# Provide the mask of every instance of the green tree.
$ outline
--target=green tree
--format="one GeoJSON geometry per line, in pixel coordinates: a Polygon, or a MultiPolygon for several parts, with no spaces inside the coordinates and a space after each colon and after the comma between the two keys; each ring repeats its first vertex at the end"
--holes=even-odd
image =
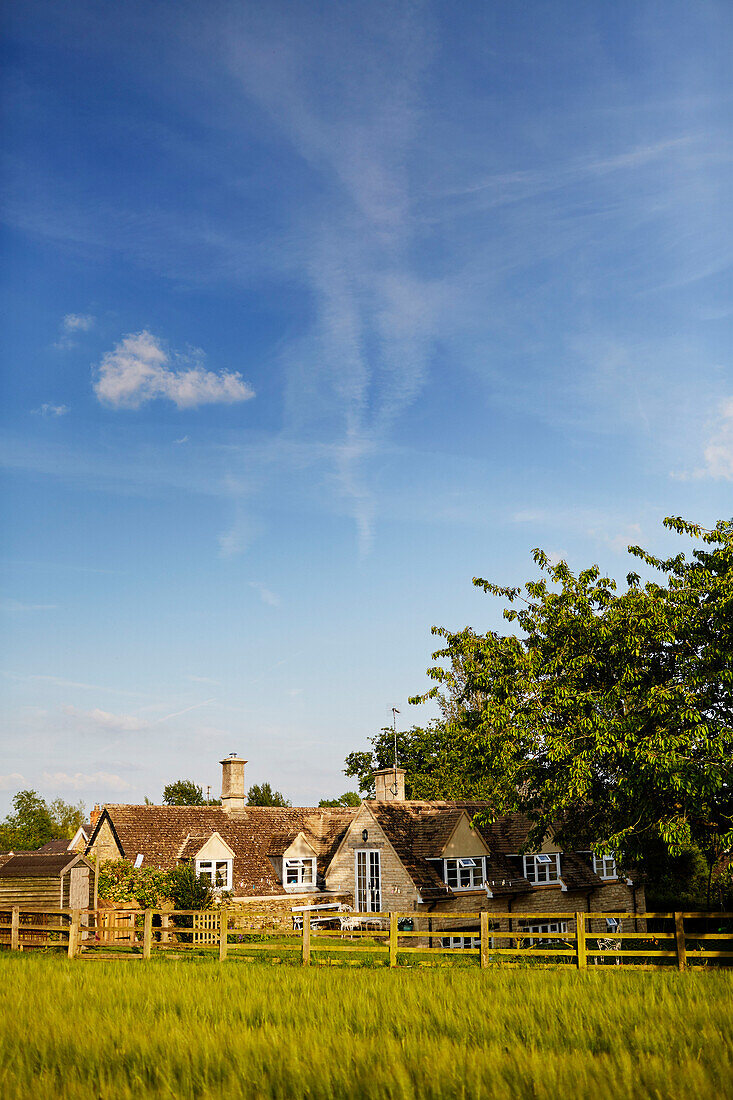
{"type": "Polygon", "coordinates": [[[319,808],[358,807],[361,802],[359,794],[349,790],[336,799],[330,800],[323,799],[319,801],[319,808]]]}
{"type": "Polygon", "coordinates": [[[163,792],[163,804],[168,805],[198,806],[211,805],[220,805],[220,799],[205,799],[202,788],[190,779],[180,779],[165,786],[163,792]]]}
{"type": "MultiPolygon", "coordinates": [[[[484,797],[488,788],[484,778],[477,774],[465,775],[455,765],[455,741],[445,722],[435,721],[424,727],[413,726],[409,731],[397,731],[398,766],[405,768],[405,791],[407,799],[455,799],[484,797]]],[[[365,797],[374,797],[373,771],[393,766],[394,760],[394,734],[392,728],[386,727],[370,740],[372,751],[357,751],[347,754],[344,771],[347,777],[358,779],[359,789],[365,797]]]]}
{"type": "Polygon", "coordinates": [[[168,873],[167,880],[167,890],[176,910],[203,910],[212,907],[214,896],[214,890],[209,880],[197,875],[193,861],[179,865],[168,873]]]}
{"type": "Polygon", "coordinates": [[[251,806],[270,807],[287,807],[291,806],[291,802],[285,799],[282,793],[278,791],[273,791],[269,782],[259,784],[255,784],[250,787],[247,797],[247,804],[251,806]]]}
{"type": "Polygon", "coordinates": [[[50,814],[58,830],[58,836],[71,839],[85,820],[85,807],[82,801],[76,804],[68,803],[60,798],[54,798],[49,805],[50,814]]]}
{"type": "Polygon", "coordinates": [[[34,850],[51,840],[59,838],[58,828],[45,801],[33,790],[23,790],[16,793],[12,801],[14,814],[7,816],[0,828],[0,847],[4,850],[34,850]]]}
{"type": "Polygon", "coordinates": [[[512,604],[503,615],[519,629],[514,635],[433,628],[446,642],[433,659],[446,662],[428,670],[437,686],[413,703],[432,695],[455,704],[444,727],[452,743],[452,769],[470,784],[484,782],[497,812],[524,811],[533,823],[530,843],[537,843],[553,826],[559,841],[570,847],[593,841],[598,852],[613,850],[628,860],[640,858],[657,841],[674,857],[699,845],[711,864],[733,842],[731,800],[733,745],[733,522],[720,521],[712,531],[673,517],[664,526],[701,541],[688,560],[683,553],[663,561],[635,546],[628,550],[659,577],[642,584],[639,573],[629,572],[624,592],[595,565],[575,575],[564,561],[554,565],[540,549],[533,552],[543,576],[520,587],[503,587],[477,578],[474,584],[512,604]]]}

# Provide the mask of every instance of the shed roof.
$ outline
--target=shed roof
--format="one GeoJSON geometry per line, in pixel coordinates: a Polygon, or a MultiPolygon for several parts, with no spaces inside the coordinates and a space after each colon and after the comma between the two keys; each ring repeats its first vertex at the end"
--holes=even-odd
{"type": "Polygon", "coordinates": [[[70,848],[71,842],[69,839],[62,838],[50,841],[38,848],[36,852],[43,854],[58,854],[65,853],[71,850],[70,848]]]}
{"type": "Polygon", "coordinates": [[[59,877],[68,869],[79,862],[83,862],[85,866],[90,866],[88,861],[79,855],[66,852],[61,854],[33,853],[26,853],[13,856],[0,866],[0,878],[46,878],[59,877]]]}

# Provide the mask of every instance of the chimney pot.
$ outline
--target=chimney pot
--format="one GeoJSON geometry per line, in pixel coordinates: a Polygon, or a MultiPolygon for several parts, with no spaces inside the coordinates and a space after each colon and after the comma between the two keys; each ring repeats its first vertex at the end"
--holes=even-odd
{"type": "Polygon", "coordinates": [[[234,752],[220,762],[222,766],[222,807],[225,812],[240,811],[245,809],[244,769],[247,761],[237,757],[234,752]]]}
{"type": "Polygon", "coordinates": [[[374,772],[376,801],[405,801],[405,768],[393,767],[378,770],[374,772]]]}

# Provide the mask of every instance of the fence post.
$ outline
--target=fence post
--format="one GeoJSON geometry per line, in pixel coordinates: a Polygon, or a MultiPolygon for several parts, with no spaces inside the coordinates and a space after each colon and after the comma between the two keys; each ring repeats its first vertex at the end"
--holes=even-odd
{"type": "Polygon", "coordinates": [[[228,940],[228,910],[222,905],[219,910],[219,961],[225,960],[227,956],[228,940]]]}
{"type": "Polygon", "coordinates": [[[153,915],[152,910],[146,909],[144,913],[143,940],[143,951],[142,956],[144,960],[148,960],[151,954],[152,940],[152,919],[153,915]]]}
{"type": "Polygon", "coordinates": [[[160,940],[161,944],[169,944],[170,940],[169,928],[170,920],[168,912],[163,912],[161,915],[161,933],[160,940]]]}
{"type": "Polygon", "coordinates": [[[576,912],[575,916],[576,920],[576,956],[578,969],[585,969],[587,965],[586,950],[585,927],[585,914],[582,912],[576,912]]]}
{"type": "Polygon", "coordinates": [[[686,966],[686,944],[684,926],[684,914],[681,912],[675,912],[674,916],[677,959],[677,964],[680,971],[684,970],[686,966]]]}
{"type": "Polygon", "coordinates": [[[78,952],[80,917],[80,911],[77,909],[73,909],[71,923],[69,928],[68,951],[68,957],[72,959],[75,958],[78,952]]]}
{"type": "Polygon", "coordinates": [[[487,968],[489,961],[489,927],[488,912],[482,911],[480,914],[480,968],[487,968]]]}
{"type": "Polygon", "coordinates": [[[310,934],[311,930],[310,917],[310,913],[306,911],[303,914],[302,939],[302,966],[310,966],[310,934]]]}
{"type": "Polygon", "coordinates": [[[396,912],[390,913],[389,936],[389,967],[394,968],[397,964],[398,926],[396,912]]]}
{"type": "Polygon", "coordinates": [[[19,920],[20,913],[19,906],[13,906],[11,912],[11,950],[20,951],[19,920]]]}

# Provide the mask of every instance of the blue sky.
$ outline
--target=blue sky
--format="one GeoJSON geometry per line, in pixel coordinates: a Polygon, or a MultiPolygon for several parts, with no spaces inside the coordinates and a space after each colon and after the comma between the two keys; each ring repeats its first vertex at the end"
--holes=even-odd
{"type": "Polygon", "coordinates": [[[3,211],[3,428],[0,450],[4,471],[1,811],[20,786],[84,802],[159,800],[163,783],[185,775],[218,791],[220,757],[234,749],[249,759],[249,781],[269,780],[299,804],[347,790],[342,760],[400,710],[405,725],[431,717],[405,700],[425,687],[434,625],[497,627],[502,609],[470,586],[474,574],[510,584],[532,576],[532,547],[624,577],[628,542],[663,551],[677,542],[659,528],[668,513],[710,523],[733,514],[732,229],[733,9],[729,3],[329,3],[11,2],[5,8],[3,211]]]}

